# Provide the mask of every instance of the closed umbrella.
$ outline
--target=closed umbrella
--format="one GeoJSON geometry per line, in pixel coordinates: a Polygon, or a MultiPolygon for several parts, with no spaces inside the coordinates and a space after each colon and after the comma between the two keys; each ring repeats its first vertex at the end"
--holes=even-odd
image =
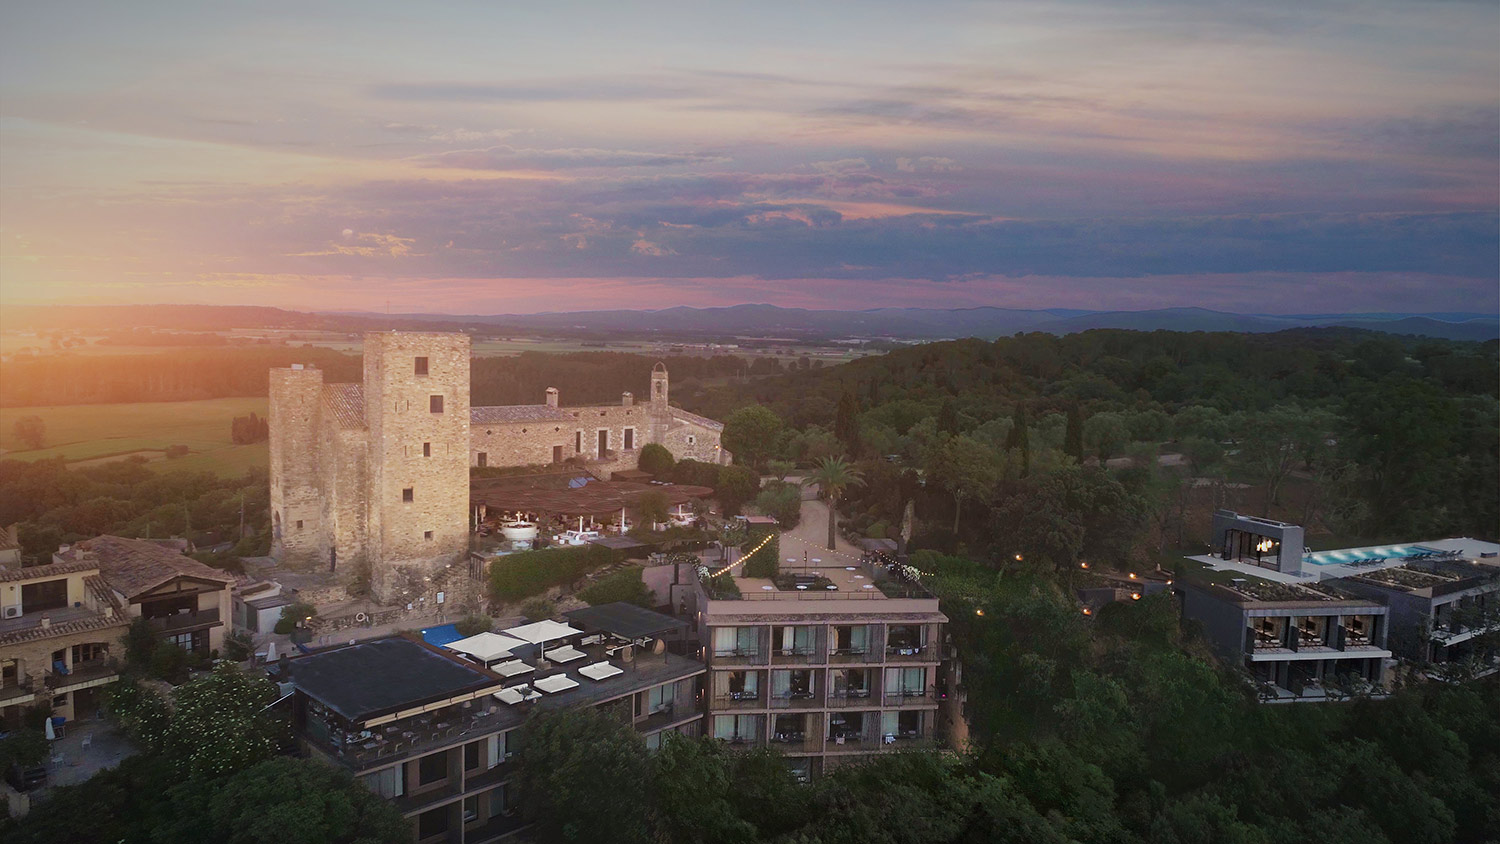
{"type": "Polygon", "coordinates": [[[45,722],[44,730],[46,740],[53,741],[57,738],[52,717],[48,717],[45,722]]]}
{"type": "Polygon", "coordinates": [[[266,660],[267,664],[275,662],[277,658],[276,653],[276,646],[274,641],[271,641],[268,645],[266,653],[266,660]]]}

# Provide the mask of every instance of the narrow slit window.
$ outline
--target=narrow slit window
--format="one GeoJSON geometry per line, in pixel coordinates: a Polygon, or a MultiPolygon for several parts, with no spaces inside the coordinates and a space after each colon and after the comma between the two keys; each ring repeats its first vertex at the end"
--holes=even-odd
{"type": "Polygon", "coordinates": [[[423,442],[423,457],[432,457],[432,444],[429,442],[423,442]]]}

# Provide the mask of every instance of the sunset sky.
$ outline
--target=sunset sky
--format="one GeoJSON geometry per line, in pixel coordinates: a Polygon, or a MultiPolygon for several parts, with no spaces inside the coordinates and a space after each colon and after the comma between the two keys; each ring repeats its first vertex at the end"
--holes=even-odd
{"type": "Polygon", "coordinates": [[[1493,2],[1183,2],[912,3],[367,3],[7,3],[0,12],[0,303],[236,303],[315,309],[496,313],[745,303],[852,309],[886,306],[1134,309],[1188,305],[1249,312],[1500,311],[1500,6],[1493,2]]]}

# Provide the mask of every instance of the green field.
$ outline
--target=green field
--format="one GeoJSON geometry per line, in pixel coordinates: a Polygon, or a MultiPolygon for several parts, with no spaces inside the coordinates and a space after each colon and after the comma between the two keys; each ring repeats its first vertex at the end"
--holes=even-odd
{"type": "Polygon", "coordinates": [[[153,468],[176,471],[210,471],[223,476],[238,476],[251,467],[266,467],[268,458],[266,444],[236,445],[230,441],[231,418],[253,412],[264,417],[267,411],[267,398],[230,398],[204,401],[8,408],[0,408],[0,449],[6,451],[2,458],[27,460],[63,457],[71,464],[81,465],[138,454],[153,462],[153,468]],[[41,416],[46,428],[46,447],[30,451],[14,438],[13,428],[17,419],[30,415],[41,416]],[[185,445],[192,451],[187,456],[168,460],[163,452],[170,445],[185,445]]]}

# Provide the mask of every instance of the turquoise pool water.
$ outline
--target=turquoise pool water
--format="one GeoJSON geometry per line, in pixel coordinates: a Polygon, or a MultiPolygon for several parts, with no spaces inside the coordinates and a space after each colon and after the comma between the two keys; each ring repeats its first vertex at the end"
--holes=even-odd
{"type": "Polygon", "coordinates": [[[1313,565],[1342,565],[1380,558],[1389,559],[1405,558],[1423,553],[1431,553],[1433,550],[1416,545],[1394,545],[1387,546],[1316,552],[1304,558],[1304,562],[1313,565]]]}

